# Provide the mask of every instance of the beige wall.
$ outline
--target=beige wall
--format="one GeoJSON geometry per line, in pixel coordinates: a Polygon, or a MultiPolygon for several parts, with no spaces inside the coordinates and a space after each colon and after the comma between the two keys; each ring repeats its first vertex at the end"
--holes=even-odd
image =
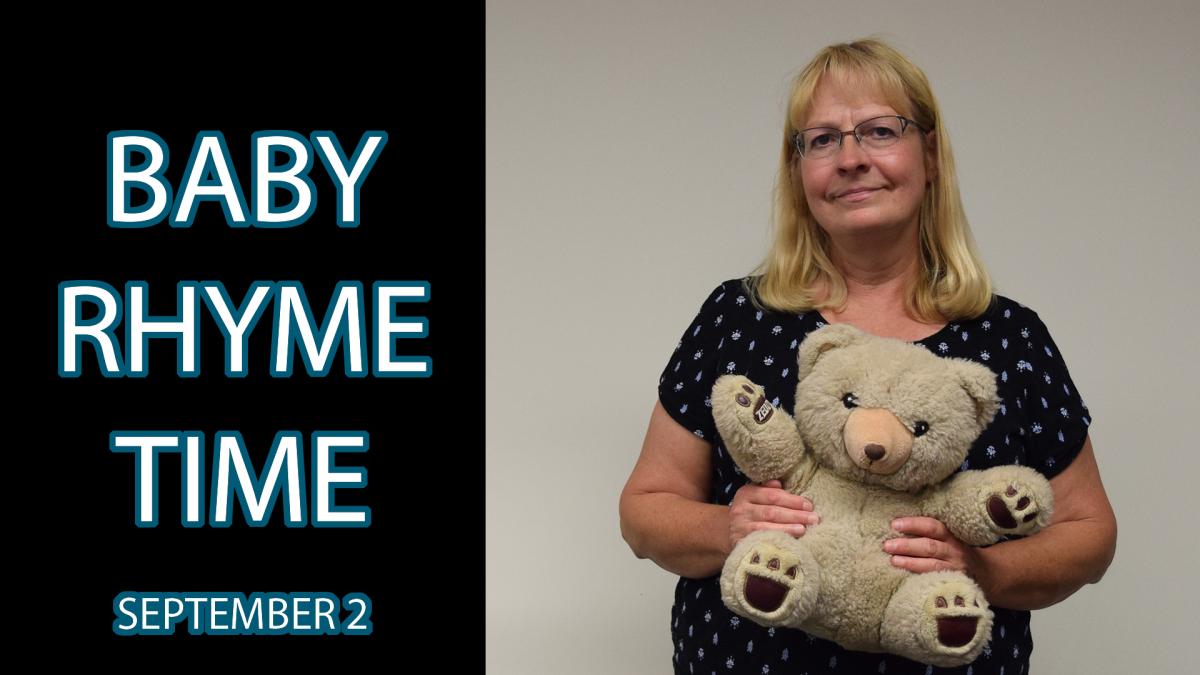
{"type": "Polygon", "coordinates": [[[1120,527],[1119,556],[1102,583],[1034,616],[1034,673],[1180,673],[1192,667],[1197,597],[1199,444],[1189,424],[1196,414],[1200,226],[1196,194],[1200,170],[1200,4],[1193,2],[868,2],[858,3],[511,0],[487,7],[487,660],[489,673],[668,673],[671,653],[668,620],[675,577],[632,555],[618,534],[617,497],[640,448],[660,371],[704,296],[718,281],[745,274],[765,251],[770,194],[787,79],[826,43],[877,33],[891,40],[926,70],[942,105],[956,153],[966,210],[1000,292],[1037,310],[1050,328],[1093,415],[1092,439],[1120,527]]]}

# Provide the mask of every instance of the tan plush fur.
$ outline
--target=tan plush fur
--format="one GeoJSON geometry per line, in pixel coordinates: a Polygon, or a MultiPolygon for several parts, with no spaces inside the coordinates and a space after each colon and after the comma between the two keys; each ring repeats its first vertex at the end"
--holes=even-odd
{"type": "Polygon", "coordinates": [[[891,565],[881,543],[900,536],[889,524],[898,516],[928,515],[938,518],[960,539],[975,546],[995,543],[1000,535],[1032,533],[1049,523],[1053,492],[1045,478],[1028,467],[1010,466],[953,474],[982,430],[990,423],[999,405],[994,375],[987,367],[962,359],[944,359],[910,343],[871,336],[846,325],[831,325],[812,332],[800,346],[795,418],[767,403],[764,391],[744,376],[723,376],[716,381],[711,398],[714,420],[728,450],[743,472],[755,483],[780,478],[786,490],[811,497],[823,519],[798,539],[777,531],[758,531],[742,539],[727,560],[721,576],[722,599],[733,611],[762,625],[799,628],[859,651],[887,651],[937,666],[956,666],[974,661],[990,638],[992,614],[980,588],[962,572],[940,572],[916,575],[891,565]]]}

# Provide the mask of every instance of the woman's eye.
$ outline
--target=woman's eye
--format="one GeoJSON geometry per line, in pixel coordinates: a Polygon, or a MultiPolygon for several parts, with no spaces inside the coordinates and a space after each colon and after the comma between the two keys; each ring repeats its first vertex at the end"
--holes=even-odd
{"type": "Polygon", "coordinates": [[[918,437],[923,435],[927,432],[929,428],[929,424],[924,421],[919,421],[915,423],[913,431],[914,435],[918,437]]]}
{"type": "Polygon", "coordinates": [[[842,398],[843,405],[847,408],[853,408],[858,407],[858,403],[857,399],[853,393],[846,393],[842,398]]]}
{"type": "Polygon", "coordinates": [[[832,134],[825,133],[825,134],[816,135],[810,140],[808,144],[810,148],[818,148],[834,143],[832,134]]]}
{"type": "Polygon", "coordinates": [[[882,140],[894,138],[896,137],[896,132],[891,128],[884,125],[874,126],[866,130],[865,135],[872,138],[882,140]]]}

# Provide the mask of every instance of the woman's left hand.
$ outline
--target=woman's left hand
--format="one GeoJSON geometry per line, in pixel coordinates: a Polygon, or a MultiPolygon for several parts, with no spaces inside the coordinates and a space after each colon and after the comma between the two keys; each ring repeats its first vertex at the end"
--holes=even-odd
{"type": "Polygon", "coordinates": [[[981,568],[982,559],[977,549],[958,540],[943,523],[932,517],[914,517],[895,518],[891,524],[894,529],[908,537],[891,539],[884,542],[883,550],[891,555],[891,565],[917,573],[944,570],[962,571],[976,580],[981,568]]]}

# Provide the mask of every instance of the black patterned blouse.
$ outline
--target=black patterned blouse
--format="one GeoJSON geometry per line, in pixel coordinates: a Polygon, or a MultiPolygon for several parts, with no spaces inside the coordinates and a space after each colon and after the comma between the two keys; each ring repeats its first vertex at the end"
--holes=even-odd
{"type": "MultiPolygon", "coordinates": [[[[1051,478],[1071,463],[1082,448],[1091,418],[1045,325],[1034,311],[998,294],[986,312],[975,319],[950,323],[935,334],[916,342],[940,356],[969,358],[994,370],[1002,403],[994,420],[974,444],[961,468],[982,469],[1005,464],[1029,465],[1051,478]]],[[[852,652],[797,630],[761,627],[730,612],[721,601],[717,576],[700,579],[679,578],[671,615],[674,672],[764,675],[788,673],[875,673],[902,674],[949,673],[1022,675],[1028,671],[1032,643],[1029,612],[993,607],[995,618],[990,644],[974,664],[951,669],[928,666],[893,655],[852,652]]],[[[741,279],[723,282],[709,296],[682,337],[659,380],[659,400],[675,421],[713,445],[710,502],[727,506],[747,478],[735,467],[715,429],[709,397],[714,380],[721,374],[743,374],[764,388],[774,404],[792,413],[794,406],[797,348],[808,333],[826,324],[817,310],[796,315],[756,309],[741,279]]]]}

